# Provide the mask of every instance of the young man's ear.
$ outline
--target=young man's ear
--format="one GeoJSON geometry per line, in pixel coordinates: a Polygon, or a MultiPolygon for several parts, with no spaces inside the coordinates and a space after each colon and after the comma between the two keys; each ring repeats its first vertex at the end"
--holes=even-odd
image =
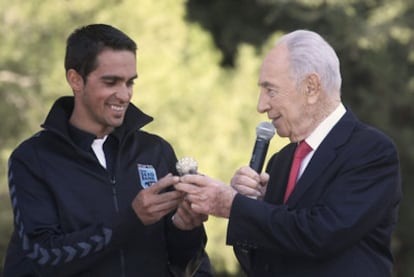
{"type": "Polygon", "coordinates": [[[82,90],[84,84],[82,76],[75,70],[73,69],[69,69],[66,74],[66,77],[68,82],[74,93],[76,93],[82,90]]]}

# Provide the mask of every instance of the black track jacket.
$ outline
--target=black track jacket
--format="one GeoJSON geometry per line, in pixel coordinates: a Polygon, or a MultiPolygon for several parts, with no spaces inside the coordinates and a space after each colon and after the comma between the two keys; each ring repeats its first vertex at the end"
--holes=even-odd
{"type": "Polygon", "coordinates": [[[148,276],[170,276],[170,266],[184,267],[202,248],[205,242],[204,228],[200,227],[190,231],[180,231],[172,225],[171,214],[155,224],[144,226],[131,207],[132,200],[142,188],[140,177],[146,179],[146,168],[154,168],[158,179],[171,172],[175,173],[176,156],[170,144],[158,136],[139,130],[153,119],[131,104],[126,113],[124,123],[111,134],[119,140],[119,147],[115,157],[113,173],[111,174],[101,166],[92,152],[86,151],[74,143],[69,134],[68,122],[73,109],[73,97],[62,97],[56,101],[43,125],[44,129],[24,142],[12,153],[9,163],[9,186],[14,216],[14,230],[5,261],[4,277],[35,276],[123,276],[127,277],[148,276]]]}

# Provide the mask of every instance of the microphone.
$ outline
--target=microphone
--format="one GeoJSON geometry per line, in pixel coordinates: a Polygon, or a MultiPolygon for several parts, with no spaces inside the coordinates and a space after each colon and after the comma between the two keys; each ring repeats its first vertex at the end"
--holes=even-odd
{"type": "MultiPolygon", "coordinates": [[[[269,122],[262,122],[257,125],[256,130],[256,134],[257,136],[249,166],[258,173],[261,173],[266,156],[270,140],[271,140],[275,133],[275,129],[273,125],[269,122]]],[[[233,250],[238,261],[242,268],[245,272],[249,272],[251,268],[250,261],[249,250],[242,246],[234,246],[233,250]]],[[[250,197],[254,199],[257,199],[257,197],[250,197]]]]}
{"type": "Polygon", "coordinates": [[[271,140],[275,133],[275,129],[273,125],[269,122],[260,122],[256,128],[256,134],[257,136],[253,150],[253,151],[249,166],[259,174],[262,170],[263,166],[266,156],[270,140],[271,140]]]}

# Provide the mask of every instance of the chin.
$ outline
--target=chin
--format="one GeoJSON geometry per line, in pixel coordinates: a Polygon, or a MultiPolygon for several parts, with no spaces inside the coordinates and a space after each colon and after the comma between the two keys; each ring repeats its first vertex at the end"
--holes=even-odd
{"type": "Polygon", "coordinates": [[[289,135],[282,130],[281,130],[277,128],[276,129],[276,133],[277,133],[279,137],[289,137],[289,135]]]}
{"type": "Polygon", "coordinates": [[[117,117],[113,117],[110,121],[111,121],[111,125],[115,127],[115,126],[118,127],[123,124],[124,120],[124,116],[115,116],[117,117]]]}
{"type": "Polygon", "coordinates": [[[116,128],[121,126],[123,122],[123,120],[115,120],[117,121],[112,121],[111,124],[109,124],[112,128],[116,128]]]}

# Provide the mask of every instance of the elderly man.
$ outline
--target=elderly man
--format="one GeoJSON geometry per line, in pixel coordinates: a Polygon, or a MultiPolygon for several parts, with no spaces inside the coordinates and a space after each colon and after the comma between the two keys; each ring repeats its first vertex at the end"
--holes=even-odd
{"type": "Polygon", "coordinates": [[[399,204],[401,197],[399,158],[395,145],[387,136],[374,128],[360,122],[341,102],[341,77],[338,57],[330,45],[319,35],[311,31],[299,30],[282,36],[265,58],[262,64],[258,83],[261,89],[257,108],[260,113],[266,113],[281,137],[288,137],[292,142],[272,156],[266,168],[266,173],[259,174],[247,166],[240,168],[233,177],[230,186],[207,176],[191,175],[183,177],[176,188],[187,193],[187,198],[195,212],[209,214],[229,219],[227,231],[227,244],[233,245],[248,276],[269,276],[364,277],[368,276],[387,277],[392,275],[393,259],[390,247],[391,237],[396,224],[399,204]]]}

